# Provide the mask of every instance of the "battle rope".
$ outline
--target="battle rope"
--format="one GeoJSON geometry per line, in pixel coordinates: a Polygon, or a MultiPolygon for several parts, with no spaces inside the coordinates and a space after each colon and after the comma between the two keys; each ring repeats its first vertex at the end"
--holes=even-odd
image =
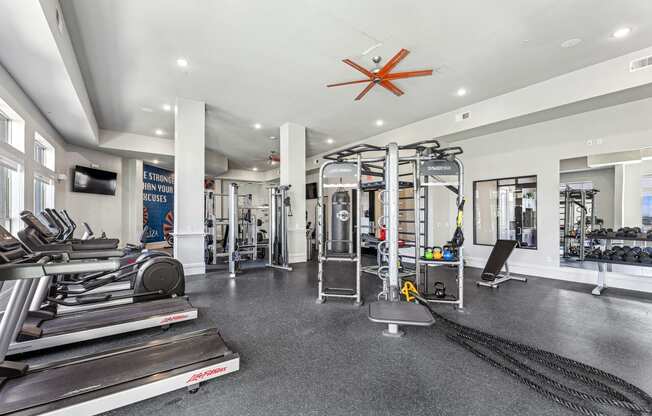
{"type": "Polygon", "coordinates": [[[624,410],[626,414],[641,415],[652,414],[652,397],[640,388],[612,374],[591,366],[557,354],[504,338],[457,323],[435,312],[428,303],[413,286],[404,285],[401,292],[407,298],[414,299],[428,308],[435,320],[446,328],[446,337],[493,366],[501,370],[543,396],[575,412],[588,416],[609,416],[602,409],[590,407],[591,405],[610,406],[624,410]],[[591,391],[599,392],[600,395],[592,394],[564,384],[543,373],[524,362],[521,357],[542,365],[574,381],[574,386],[582,386],[591,391]],[[641,403],[637,403],[617,389],[609,385],[605,381],[620,387],[623,391],[638,398],[641,403]],[[576,402],[557,393],[557,391],[577,399],[576,402]]]}

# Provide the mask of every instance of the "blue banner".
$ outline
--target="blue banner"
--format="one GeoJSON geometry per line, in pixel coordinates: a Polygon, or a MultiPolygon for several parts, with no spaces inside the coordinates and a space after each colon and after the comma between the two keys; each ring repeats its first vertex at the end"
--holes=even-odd
{"type": "Polygon", "coordinates": [[[174,216],[173,212],[174,202],[174,173],[170,171],[154,166],[143,164],[143,179],[144,183],[143,196],[143,221],[145,229],[145,241],[148,243],[166,241],[170,233],[173,232],[174,224],[174,216]]]}

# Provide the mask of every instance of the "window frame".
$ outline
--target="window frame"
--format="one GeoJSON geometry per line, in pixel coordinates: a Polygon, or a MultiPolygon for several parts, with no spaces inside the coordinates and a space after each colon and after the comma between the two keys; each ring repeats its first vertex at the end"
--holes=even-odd
{"type": "MultiPolygon", "coordinates": [[[[538,185],[539,183],[537,174],[532,174],[528,175],[524,175],[503,177],[478,180],[473,181],[473,244],[479,246],[487,246],[492,247],[496,244],[478,243],[476,229],[477,221],[476,214],[477,210],[476,199],[477,184],[481,182],[495,182],[497,195],[496,206],[498,212],[500,200],[498,196],[500,187],[513,186],[519,185],[519,179],[534,178],[534,182],[529,182],[536,184],[535,189],[537,193],[537,197],[535,198],[534,205],[536,216],[537,243],[535,247],[529,246],[522,247],[519,243],[516,248],[534,251],[537,251],[539,247],[538,234],[539,223],[538,206],[538,185]],[[508,181],[512,180],[513,184],[501,184],[500,181],[508,181]]],[[[500,239],[499,215],[497,215],[495,219],[496,229],[496,240],[500,239]]]]}
{"type": "Polygon", "coordinates": [[[17,113],[4,101],[0,97],[0,113],[4,119],[8,120],[8,140],[0,142],[0,147],[7,149],[11,152],[16,152],[21,154],[21,158],[25,156],[25,143],[26,139],[25,122],[23,118],[17,113]]]}
{"type": "MultiPolygon", "coordinates": [[[[46,208],[55,208],[55,183],[54,179],[48,176],[35,173],[33,180],[33,205],[34,212],[38,214],[41,211],[46,208]],[[37,182],[41,182],[45,185],[51,187],[48,189],[44,189],[43,202],[42,207],[37,207],[37,182]]],[[[41,203],[40,198],[38,203],[41,203]]]]}
{"type": "Polygon", "coordinates": [[[56,156],[54,146],[38,132],[34,132],[33,157],[36,164],[52,172],[56,171],[55,170],[56,156]],[[43,160],[39,160],[39,155],[43,155],[43,160]]]}
{"type": "Polygon", "coordinates": [[[11,180],[13,178],[7,178],[10,180],[9,185],[9,197],[6,198],[8,217],[4,216],[0,217],[0,222],[8,221],[9,225],[9,230],[13,235],[22,228],[22,222],[20,219],[19,214],[24,208],[24,168],[22,164],[11,159],[9,159],[0,155],[0,168],[3,168],[13,172],[16,177],[11,180]],[[15,189],[13,185],[18,185],[15,189]]]}
{"type": "MultiPolygon", "coordinates": [[[[644,231],[652,230],[652,224],[645,224],[644,219],[647,216],[644,216],[646,210],[644,209],[646,205],[645,202],[646,198],[652,198],[652,174],[645,174],[641,176],[640,184],[641,190],[641,199],[640,203],[641,213],[641,225],[644,231]],[[650,186],[647,186],[646,182],[650,182],[650,186]]],[[[652,218],[652,215],[649,217],[652,218]]]]}

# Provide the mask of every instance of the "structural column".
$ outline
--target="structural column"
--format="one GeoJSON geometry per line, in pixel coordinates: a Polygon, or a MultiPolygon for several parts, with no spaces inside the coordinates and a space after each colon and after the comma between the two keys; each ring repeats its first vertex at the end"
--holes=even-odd
{"type": "Polygon", "coordinates": [[[284,123],[280,129],[280,185],[291,185],[288,194],[290,199],[292,216],[288,217],[288,251],[289,263],[305,262],[307,255],[306,230],[306,219],[305,215],[306,209],[305,186],[306,181],[305,158],[305,151],[306,131],[305,127],[294,123],[284,123]]]}
{"type": "Polygon", "coordinates": [[[123,245],[128,243],[135,244],[139,244],[143,228],[143,190],[144,186],[143,175],[143,160],[137,159],[123,159],[122,166],[122,180],[123,188],[122,192],[123,196],[122,205],[123,230],[122,241],[123,245]]]}
{"type": "Polygon", "coordinates": [[[186,275],[205,273],[204,252],[204,201],[205,151],[205,103],[187,99],[177,98],[175,113],[175,170],[174,229],[174,257],[182,263],[186,275]]]}

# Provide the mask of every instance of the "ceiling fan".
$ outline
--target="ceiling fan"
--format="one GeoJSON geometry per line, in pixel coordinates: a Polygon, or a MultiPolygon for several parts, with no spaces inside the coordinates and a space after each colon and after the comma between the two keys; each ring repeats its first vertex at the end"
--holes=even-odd
{"type": "Polygon", "coordinates": [[[363,98],[375,85],[379,85],[393,93],[397,96],[401,96],[405,93],[392,82],[394,80],[415,77],[432,75],[433,69],[390,73],[410,52],[406,49],[402,49],[393,57],[380,69],[379,64],[382,58],[379,56],[372,57],[372,61],[376,64],[376,68],[369,70],[356,63],[349,59],[344,59],[343,62],[361,72],[367,77],[366,79],[326,85],[332,87],[362,83],[368,83],[361,93],[356,96],[355,100],[357,101],[363,98]]]}
{"type": "Polygon", "coordinates": [[[279,164],[281,159],[280,160],[280,156],[277,151],[273,150],[270,150],[269,153],[266,158],[252,161],[256,164],[265,164],[269,166],[275,166],[279,164]]]}

